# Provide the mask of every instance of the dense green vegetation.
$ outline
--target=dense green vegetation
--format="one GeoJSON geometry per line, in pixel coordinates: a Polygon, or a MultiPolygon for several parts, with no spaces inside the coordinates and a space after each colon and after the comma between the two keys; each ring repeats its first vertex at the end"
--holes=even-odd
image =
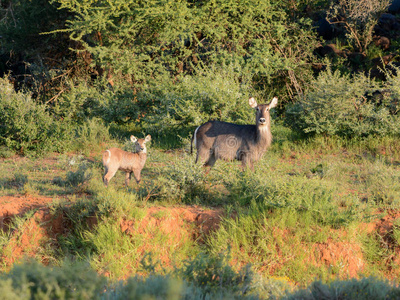
{"type": "Polygon", "coordinates": [[[44,229],[51,220],[39,220],[34,209],[1,221],[0,246],[0,294],[9,299],[243,299],[320,299],[389,299],[399,297],[398,278],[398,252],[400,248],[400,223],[397,217],[400,204],[400,79],[399,66],[400,24],[398,12],[389,7],[391,1],[325,0],[279,1],[272,0],[198,1],[135,1],[8,0],[0,3],[0,196],[53,197],[46,207],[52,221],[62,217],[65,233],[41,236],[37,248],[24,250],[33,260],[11,264],[15,243],[22,243],[23,232],[36,221],[44,229]],[[241,171],[236,163],[218,162],[208,175],[189,153],[191,132],[205,120],[216,119],[243,124],[253,123],[254,115],[246,103],[249,96],[255,96],[259,103],[278,95],[279,105],[272,115],[273,146],[252,172],[241,171]],[[112,146],[131,149],[128,138],[132,133],[141,138],[150,133],[152,138],[142,184],[123,187],[123,174],[117,173],[107,190],[102,183],[101,151],[112,146]],[[217,229],[209,233],[197,232],[172,210],[192,208],[221,210],[217,229]],[[388,213],[394,216],[387,231],[371,230],[364,224],[375,224],[388,213]],[[161,230],[147,219],[154,219],[156,224],[173,219],[180,232],[161,230]],[[335,260],[319,254],[328,246],[349,254],[335,260]],[[150,216],[148,211],[155,207],[160,208],[150,216]],[[349,268],[356,259],[357,269],[349,268]]]}

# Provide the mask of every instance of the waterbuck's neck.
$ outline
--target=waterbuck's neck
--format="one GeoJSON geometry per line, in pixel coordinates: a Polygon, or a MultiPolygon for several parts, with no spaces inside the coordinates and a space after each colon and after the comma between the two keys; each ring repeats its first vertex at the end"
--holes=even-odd
{"type": "Polygon", "coordinates": [[[141,152],[135,153],[138,157],[140,161],[145,161],[147,157],[147,153],[143,151],[139,151],[141,152]]]}
{"type": "Polygon", "coordinates": [[[257,125],[256,128],[256,139],[255,143],[259,149],[264,150],[265,150],[271,145],[272,139],[272,135],[270,129],[270,123],[268,122],[267,124],[261,125],[257,125]]]}

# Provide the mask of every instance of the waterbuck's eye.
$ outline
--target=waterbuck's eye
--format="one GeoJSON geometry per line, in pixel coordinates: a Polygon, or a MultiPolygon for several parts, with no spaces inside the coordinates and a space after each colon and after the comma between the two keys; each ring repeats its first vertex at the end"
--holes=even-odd
{"type": "Polygon", "coordinates": [[[259,112],[260,111],[259,107],[256,107],[256,111],[259,112]]]}

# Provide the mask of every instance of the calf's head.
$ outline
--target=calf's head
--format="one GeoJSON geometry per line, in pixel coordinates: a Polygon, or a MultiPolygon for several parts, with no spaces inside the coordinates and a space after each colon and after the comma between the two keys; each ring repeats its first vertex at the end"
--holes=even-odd
{"type": "Polygon", "coordinates": [[[130,138],[134,145],[134,152],[138,153],[141,152],[145,153],[147,152],[146,145],[145,147],[146,142],[150,141],[152,136],[148,135],[143,139],[138,139],[134,136],[132,135],[130,138]]]}

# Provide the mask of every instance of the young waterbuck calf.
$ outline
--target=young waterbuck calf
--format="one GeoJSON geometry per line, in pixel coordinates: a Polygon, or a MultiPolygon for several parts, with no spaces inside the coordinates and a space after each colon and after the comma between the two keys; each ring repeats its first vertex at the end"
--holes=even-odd
{"type": "Polygon", "coordinates": [[[135,151],[134,153],[124,151],[118,148],[112,148],[107,150],[103,152],[103,165],[105,169],[103,180],[105,185],[108,186],[108,183],[118,170],[126,171],[125,183],[127,187],[131,178],[131,174],[133,173],[137,183],[139,184],[141,177],[141,171],[145,164],[147,156],[147,150],[145,144],[151,140],[151,136],[147,135],[144,139],[138,139],[132,135],[130,138],[133,143],[134,143],[135,151]]]}
{"type": "Polygon", "coordinates": [[[276,107],[278,100],[275,96],[270,103],[258,105],[255,99],[252,96],[249,100],[249,105],[256,110],[256,125],[241,125],[218,121],[209,121],[200,126],[196,129],[192,138],[192,143],[194,143],[197,150],[196,163],[199,159],[206,166],[212,167],[215,163],[217,159],[221,159],[231,161],[235,159],[242,162],[242,168],[250,167],[251,170],[254,170],[253,163],[259,160],[270,145],[272,141],[272,137],[270,129],[270,109],[276,107]]]}

